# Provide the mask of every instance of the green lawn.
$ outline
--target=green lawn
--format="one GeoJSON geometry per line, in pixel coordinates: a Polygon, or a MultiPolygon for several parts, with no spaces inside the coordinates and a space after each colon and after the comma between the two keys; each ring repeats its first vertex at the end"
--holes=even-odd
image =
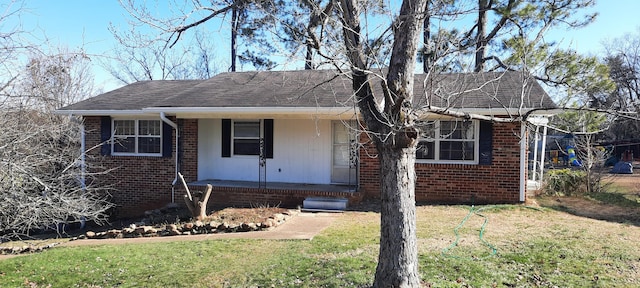
{"type": "MultiPolygon", "coordinates": [[[[90,247],[57,247],[39,254],[16,257],[0,261],[0,287],[95,287],[366,287],[372,283],[377,259],[379,214],[370,212],[350,212],[340,215],[333,225],[311,241],[223,240],[119,245],[106,245],[90,247]]],[[[469,206],[418,206],[418,226],[420,270],[424,282],[437,287],[640,287],[640,227],[630,224],[622,224],[590,219],[548,209],[530,209],[522,206],[487,206],[481,213],[489,220],[483,231],[483,239],[496,249],[496,254],[478,238],[484,219],[474,214],[458,228],[458,241],[453,231],[469,212],[469,206]],[[454,241],[459,245],[451,248],[454,241]]]]}

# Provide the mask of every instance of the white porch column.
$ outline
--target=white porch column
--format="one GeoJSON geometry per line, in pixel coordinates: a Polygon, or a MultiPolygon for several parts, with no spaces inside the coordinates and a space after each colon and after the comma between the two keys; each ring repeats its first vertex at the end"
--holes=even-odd
{"type": "Polygon", "coordinates": [[[526,174],[527,162],[527,147],[526,122],[521,122],[521,129],[520,152],[520,182],[519,201],[524,203],[526,194],[527,180],[528,178],[526,174]]]}

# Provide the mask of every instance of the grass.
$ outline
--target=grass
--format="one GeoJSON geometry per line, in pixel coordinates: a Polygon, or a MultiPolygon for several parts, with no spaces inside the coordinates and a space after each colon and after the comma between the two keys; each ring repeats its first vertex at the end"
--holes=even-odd
{"type": "Polygon", "coordinates": [[[591,197],[597,200],[608,204],[625,207],[640,208],[640,177],[634,178],[630,181],[628,180],[621,183],[616,183],[614,180],[606,184],[607,192],[595,193],[595,195],[591,195],[591,197]]]}
{"type": "MultiPolygon", "coordinates": [[[[350,212],[339,216],[332,226],[311,241],[224,240],[116,245],[105,245],[89,247],[58,247],[39,254],[17,257],[0,261],[0,287],[7,287],[153,287],[366,287],[372,283],[377,261],[379,213],[350,212]]],[[[470,207],[460,206],[420,206],[418,210],[418,226],[420,273],[425,282],[435,287],[636,287],[640,285],[640,252],[637,248],[640,231],[638,226],[595,220],[548,209],[530,209],[520,206],[495,206],[481,212],[489,219],[484,236],[486,241],[497,248],[497,254],[492,256],[490,249],[479,240],[479,230],[484,220],[476,215],[469,218],[459,229],[460,241],[445,254],[441,252],[455,241],[453,230],[466,216],[470,207]]]]}

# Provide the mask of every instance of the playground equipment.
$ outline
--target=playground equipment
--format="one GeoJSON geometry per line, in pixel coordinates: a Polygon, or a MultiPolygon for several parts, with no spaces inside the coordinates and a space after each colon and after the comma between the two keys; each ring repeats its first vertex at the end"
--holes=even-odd
{"type": "Polygon", "coordinates": [[[575,151],[575,148],[572,146],[567,146],[567,153],[569,160],[569,164],[573,166],[580,167],[582,166],[581,162],[577,159],[575,151]]]}

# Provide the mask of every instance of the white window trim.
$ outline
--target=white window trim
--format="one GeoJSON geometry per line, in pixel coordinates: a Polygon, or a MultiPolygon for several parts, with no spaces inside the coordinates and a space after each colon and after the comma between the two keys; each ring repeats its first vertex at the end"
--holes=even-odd
{"type": "MultiPolygon", "coordinates": [[[[111,134],[111,144],[110,142],[111,155],[116,156],[134,156],[157,157],[161,157],[163,149],[163,123],[160,119],[152,118],[111,118],[111,125],[112,129],[111,134]],[[144,120],[159,121],[160,123],[160,133],[159,137],[160,141],[160,153],[138,153],[138,138],[142,135],[139,135],[139,121],[144,120]],[[115,132],[115,121],[134,121],[135,135],[131,135],[135,137],[135,146],[136,152],[116,152],[114,148],[117,142],[117,138],[115,132]]],[[[143,137],[149,137],[144,135],[143,135],[143,137]]],[[[158,137],[157,135],[152,137],[158,137]]]]}
{"type": "MultiPolygon", "coordinates": [[[[442,164],[479,164],[479,150],[480,122],[477,120],[471,120],[474,128],[474,160],[439,160],[440,154],[440,141],[449,141],[445,139],[440,139],[440,124],[436,124],[438,128],[435,132],[434,149],[434,159],[420,159],[416,158],[416,163],[442,164]]],[[[457,121],[454,119],[450,120],[432,120],[435,122],[446,122],[457,121]]]]}
{"type": "MultiPolygon", "coordinates": [[[[259,122],[259,135],[258,140],[263,139],[264,137],[263,132],[264,134],[263,119],[232,119],[231,122],[231,135],[230,140],[231,155],[229,156],[236,158],[257,158],[260,156],[258,155],[241,155],[235,154],[234,148],[236,146],[234,145],[236,137],[235,136],[235,123],[238,122],[259,122]]],[[[242,139],[242,137],[238,137],[237,139],[242,139]]],[[[244,138],[247,139],[254,139],[252,138],[244,138]]]]}

